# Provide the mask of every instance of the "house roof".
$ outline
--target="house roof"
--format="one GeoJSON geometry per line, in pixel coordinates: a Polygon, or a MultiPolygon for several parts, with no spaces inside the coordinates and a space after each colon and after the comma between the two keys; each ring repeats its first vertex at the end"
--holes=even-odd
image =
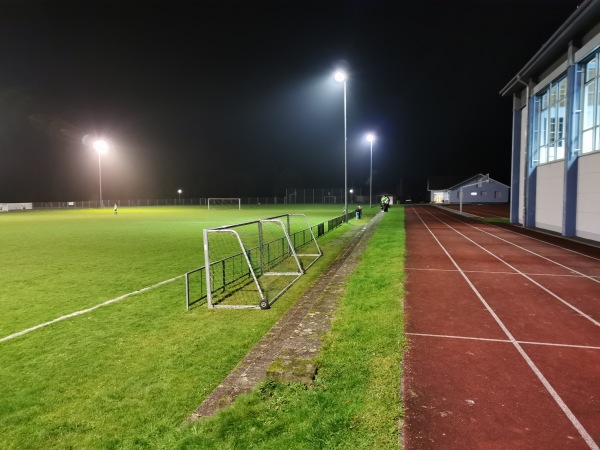
{"type": "Polygon", "coordinates": [[[448,188],[448,190],[453,190],[458,188],[463,187],[477,183],[479,180],[484,179],[489,179],[487,180],[492,181],[495,183],[506,187],[508,188],[510,187],[490,177],[489,178],[489,174],[484,174],[486,175],[479,173],[481,174],[476,175],[448,188]]]}
{"type": "Polygon", "coordinates": [[[449,187],[459,182],[464,178],[461,176],[430,176],[427,180],[428,191],[439,190],[445,190],[449,187]]]}
{"type": "Polygon", "coordinates": [[[456,177],[428,177],[428,191],[439,190],[448,190],[448,191],[456,189],[477,183],[481,179],[485,178],[489,178],[490,181],[494,181],[495,183],[509,188],[510,187],[496,180],[492,179],[489,175],[485,175],[480,173],[464,180],[461,176],[462,181],[456,177]]]}

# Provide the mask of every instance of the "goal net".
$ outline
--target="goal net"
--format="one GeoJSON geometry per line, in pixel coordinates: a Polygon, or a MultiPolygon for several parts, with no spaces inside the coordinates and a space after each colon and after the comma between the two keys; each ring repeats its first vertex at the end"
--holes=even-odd
{"type": "Polygon", "coordinates": [[[207,203],[209,209],[230,209],[232,208],[237,209],[241,209],[241,198],[208,198],[207,203]]]}
{"type": "Polygon", "coordinates": [[[203,230],[207,303],[209,308],[269,308],[287,289],[293,285],[322,254],[311,228],[304,214],[288,214],[239,224],[203,230]]]}

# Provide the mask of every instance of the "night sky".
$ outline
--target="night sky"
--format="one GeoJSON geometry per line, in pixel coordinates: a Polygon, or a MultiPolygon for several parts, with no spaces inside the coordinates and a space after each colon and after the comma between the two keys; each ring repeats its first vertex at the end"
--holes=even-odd
{"type": "Polygon", "coordinates": [[[110,152],[102,158],[103,194],[104,199],[175,198],[180,187],[184,197],[234,196],[239,197],[284,196],[286,187],[344,187],[343,87],[331,78],[337,66],[347,69],[348,185],[368,193],[370,147],[364,136],[370,130],[378,136],[373,148],[373,193],[386,191],[419,200],[425,196],[427,176],[468,176],[489,172],[493,178],[509,185],[512,101],[498,93],[579,5],[583,0],[297,1],[170,0],[166,1],[54,1],[4,0],[0,5],[0,202],[78,201],[98,198],[98,155],[81,141],[84,135],[104,137],[110,144],[110,152]]]}

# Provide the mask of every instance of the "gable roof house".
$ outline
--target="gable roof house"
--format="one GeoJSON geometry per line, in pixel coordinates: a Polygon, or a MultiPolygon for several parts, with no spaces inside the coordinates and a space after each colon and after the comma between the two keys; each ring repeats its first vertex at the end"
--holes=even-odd
{"type": "Polygon", "coordinates": [[[444,187],[439,183],[448,182],[449,178],[431,178],[428,183],[428,189],[430,193],[430,201],[433,203],[460,203],[462,194],[462,203],[508,203],[510,187],[495,180],[484,174],[478,174],[467,179],[444,187]]]}

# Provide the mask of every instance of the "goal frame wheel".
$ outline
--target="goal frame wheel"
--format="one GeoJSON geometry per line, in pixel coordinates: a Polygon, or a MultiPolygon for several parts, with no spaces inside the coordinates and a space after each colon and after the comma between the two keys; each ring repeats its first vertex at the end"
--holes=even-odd
{"type": "Polygon", "coordinates": [[[261,300],[259,304],[260,309],[265,310],[270,308],[269,302],[266,300],[261,300]]]}

